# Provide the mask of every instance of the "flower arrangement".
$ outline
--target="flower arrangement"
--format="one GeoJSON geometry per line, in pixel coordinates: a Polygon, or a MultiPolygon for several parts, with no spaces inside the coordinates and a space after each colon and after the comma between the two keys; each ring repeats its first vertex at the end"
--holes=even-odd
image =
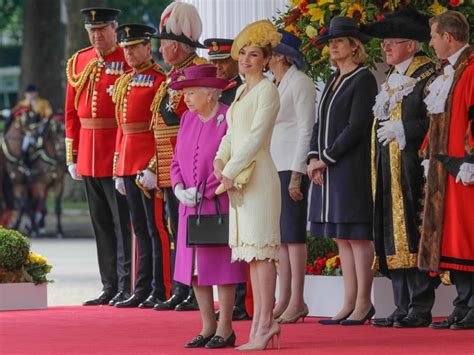
{"type": "MultiPolygon", "coordinates": [[[[385,14],[411,4],[419,11],[428,15],[437,15],[448,10],[454,10],[462,12],[467,18],[470,24],[474,23],[474,6],[466,0],[337,0],[290,0],[290,4],[286,11],[278,18],[274,18],[275,25],[297,35],[302,41],[301,51],[305,56],[308,63],[307,74],[316,81],[321,80],[325,81],[331,73],[331,68],[329,62],[329,49],[327,45],[315,45],[318,37],[326,33],[331,19],[336,16],[348,16],[357,20],[360,25],[383,19],[385,14]]],[[[374,68],[376,64],[382,62],[382,54],[378,41],[372,41],[365,45],[368,57],[366,64],[369,68],[374,68]]],[[[474,28],[471,24],[471,38],[474,34],[474,28]]]]}
{"type": "Polygon", "coordinates": [[[338,255],[338,250],[336,242],[332,239],[315,237],[308,237],[307,242],[308,254],[306,270],[306,274],[311,275],[315,275],[338,276],[342,275],[342,272],[340,263],[340,259],[338,255]]]}
{"type": "Polygon", "coordinates": [[[306,274],[311,275],[339,276],[341,276],[342,272],[340,260],[339,256],[334,254],[333,252],[329,252],[326,256],[322,257],[317,257],[312,263],[308,263],[306,267],[306,274]]]}
{"type": "Polygon", "coordinates": [[[27,237],[26,237],[19,232],[14,230],[6,229],[0,226],[0,283],[34,282],[35,284],[39,284],[52,281],[47,279],[47,274],[51,271],[52,267],[47,261],[45,257],[30,251],[31,244],[27,237]]]}

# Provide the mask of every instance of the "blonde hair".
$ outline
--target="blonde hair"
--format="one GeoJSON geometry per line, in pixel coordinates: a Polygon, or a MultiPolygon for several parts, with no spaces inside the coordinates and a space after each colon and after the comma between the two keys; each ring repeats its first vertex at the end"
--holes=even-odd
{"type": "MultiPolygon", "coordinates": [[[[364,45],[363,44],[359,39],[352,37],[343,37],[348,39],[351,46],[351,47],[355,46],[356,48],[353,50],[352,55],[352,61],[356,64],[362,64],[366,62],[367,56],[364,45]]],[[[337,67],[337,63],[330,58],[329,59],[330,65],[336,67],[337,67]]]]}

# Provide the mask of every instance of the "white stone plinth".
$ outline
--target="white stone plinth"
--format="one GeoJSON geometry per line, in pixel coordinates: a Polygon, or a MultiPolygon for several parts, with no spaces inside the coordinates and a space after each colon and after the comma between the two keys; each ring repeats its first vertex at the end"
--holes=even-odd
{"type": "Polygon", "coordinates": [[[0,284],[0,310],[20,310],[43,309],[47,308],[47,283],[36,285],[33,283],[6,283],[4,284],[0,284]]]}

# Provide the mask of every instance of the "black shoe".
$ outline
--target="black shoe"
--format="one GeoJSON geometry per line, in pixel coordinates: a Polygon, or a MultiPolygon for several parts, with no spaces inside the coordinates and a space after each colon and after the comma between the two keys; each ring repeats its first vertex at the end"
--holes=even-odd
{"type": "Polygon", "coordinates": [[[235,346],[236,338],[235,332],[232,332],[232,333],[225,341],[223,337],[219,336],[215,336],[210,339],[205,346],[206,349],[212,349],[228,347],[233,347],[235,346]]]}
{"type": "Polygon", "coordinates": [[[474,329],[474,308],[471,308],[465,317],[460,321],[455,323],[450,326],[450,329],[457,330],[459,330],[474,329]]]}
{"type": "Polygon", "coordinates": [[[102,291],[99,295],[99,296],[93,299],[83,302],[83,306],[90,306],[105,305],[113,298],[114,294],[115,293],[105,292],[107,291],[102,291]]]}
{"type": "Polygon", "coordinates": [[[202,335],[198,335],[185,345],[185,348],[196,348],[205,347],[205,346],[214,336],[215,335],[211,335],[207,337],[203,337],[202,335]]]}
{"type": "Polygon", "coordinates": [[[148,298],[138,305],[138,307],[142,309],[149,308],[153,308],[156,304],[160,304],[164,302],[157,297],[150,295],[148,298]]]}
{"type": "Polygon", "coordinates": [[[116,303],[125,301],[126,300],[129,298],[130,298],[130,294],[126,292],[122,291],[119,291],[108,303],[109,306],[114,306],[116,303]]]}
{"type": "Polygon", "coordinates": [[[411,313],[413,314],[409,314],[404,318],[398,321],[394,322],[393,327],[396,328],[410,328],[427,327],[431,324],[432,320],[431,314],[421,314],[411,313]]]}
{"type": "Polygon", "coordinates": [[[407,314],[402,313],[398,310],[396,310],[390,315],[386,318],[381,318],[375,319],[371,321],[371,324],[377,327],[392,327],[394,323],[401,320],[407,316],[407,314]]]}
{"type": "Polygon", "coordinates": [[[342,325],[350,325],[348,326],[355,325],[364,325],[366,321],[371,319],[374,315],[376,312],[376,311],[373,305],[370,310],[368,312],[365,317],[360,320],[348,320],[350,319],[343,320],[338,324],[342,325]]]}
{"type": "Polygon", "coordinates": [[[247,312],[246,311],[246,310],[239,308],[241,307],[234,306],[233,310],[232,319],[232,320],[236,321],[245,320],[250,320],[251,318],[247,312]]]}
{"type": "Polygon", "coordinates": [[[190,296],[187,297],[189,298],[187,298],[175,307],[175,310],[178,311],[190,311],[199,310],[199,307],[197,301],[194,297],[190,296]]]}
{"type": "Polygon", "coordinates": [[[139,306],[144,300],[144,298],[142,297],[140,297],[135,294],[134,293],[131,297],[123,301],[114,303],[116,304],[113,305],[118,308],[135,308],[139,306]]]}
{"type": "Polygon", "coordinates": [[[319,323],[323,325],[333,325],[340,324],[340,322],[347,319],[354,310],[351,310],[347,315],[340,319],[329,319],[319,320],[319,323]]]}
{"type": "MultiPolygon", "coordinates": [[[[250,320],[251,318],[248,313],[244,310],[243,311],[240,307],[234,306],[232,316],[232,320],[235,321],[246,320],[250,320]]],[[[220,316],[220,312],[219,310],[215,312],[216,320],[219,320],[220,316]]]]}
{"type": "Polygon", "coordinates": [[[459,309],[455,309],[451,315],[449,315],[447,319],[442,321],[436,322],[434,322],[430,324],[430,328],[435,329],[449,329],[452,325],[461,321],[467,314],[467,310],[461,309],[457,308],[459,309]]]}
{"type": "Polygon", "coordinates": [[[167,310],[174,310],[176,306],[182,302],[183,300],[182,298],[177,296],[178,295],[172,295],[169,299],[162,303],[158,304],[156,304],[153,308],[153,309],[158,311],[167,310]]]}

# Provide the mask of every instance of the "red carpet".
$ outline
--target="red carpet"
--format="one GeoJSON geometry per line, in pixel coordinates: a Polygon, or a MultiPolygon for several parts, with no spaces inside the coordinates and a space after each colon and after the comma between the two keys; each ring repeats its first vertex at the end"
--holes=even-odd
{"type": "MultiPolygon", "coordinates": [[[[237,354],[232,348],[222,350],[184,349],[183,345],[199,332],[200,326],[200,318],[198,312],[158,312],[151,310],[129,309],[116,309],[108,306],[98,307],[52,307],[46,310],[0,312],[0,354],[7,354],[197,354],[222,353],[237,354]]],[[[380,329],[370,326],[345,327],[341,326],[323,326],[318,324],[316,318],[307,318],[305,322],[282,326],[281,351],[268,351],[264,353],[287,354],[451,354],[474,354],[474,331],[463,331],[420,329],[380,329]]],[[[246,341],[251,321],[234,322],[238,345],[246,341]]]]}

